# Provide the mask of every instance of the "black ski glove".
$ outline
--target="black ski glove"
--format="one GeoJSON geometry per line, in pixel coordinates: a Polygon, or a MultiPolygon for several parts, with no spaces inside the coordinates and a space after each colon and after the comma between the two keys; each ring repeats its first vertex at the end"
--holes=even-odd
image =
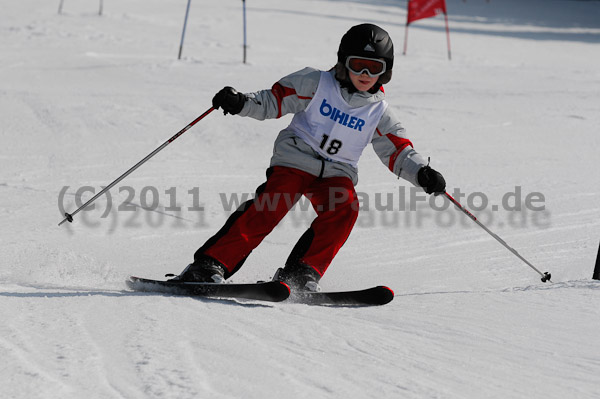
{"type": "Polygon", "coordinates": [[[220,90],[213,98],[212,103],[214,108],[217,109],[222,108],[225,115],[229,113],[233,115],[240,113],[242,109],[247,98],[244,94],[237,92],[234,88],[227,86],[220,90]]]}
{"type": "Polygon", "coordinates": [[[428,166],[423,166],[418,172],[417,177],[417,181],[419,185],[423,187],[428,195],[433,193],[438,194],[445,192],[446,186],[445,180],[441,174],[437,171],[428,166]]]}

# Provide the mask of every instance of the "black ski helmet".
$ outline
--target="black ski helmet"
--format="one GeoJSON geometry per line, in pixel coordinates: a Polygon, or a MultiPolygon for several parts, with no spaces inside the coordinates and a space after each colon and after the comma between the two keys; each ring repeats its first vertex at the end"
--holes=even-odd
{"type": "Polygon", "coordinates": [[[345,64],[347,56],[359,56],[371,58],[383,58],[386,62],[386,69],[391,70],[393,66],[394,54],[393,44],[388,32],[376,25],[366,23],[354,26],[342,37],[338,52],[338,62],[345,64]]]}

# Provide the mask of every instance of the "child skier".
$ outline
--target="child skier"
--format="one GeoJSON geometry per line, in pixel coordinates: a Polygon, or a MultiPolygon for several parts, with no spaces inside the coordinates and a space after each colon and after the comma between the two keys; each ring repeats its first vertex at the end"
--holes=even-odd
{"type": "Polygon", "coordinates": [[[398,120],[389,109],[382,86],[391,80],[394,58],[392,41],[386,31],[373,24],[362,24],[353,27],[341,38],[336,66],[328,71],[306,68],[282,78],[269,89],[243,95],[230,87],[223,88],[213,97],[213,107],[233,115],[247,116],[260,120],[280,117],[289,113],[295,114],[289,126],[280,132],[275,143],[266,182],[256,189],[256,198],[241,205],[229,218],[223,227],[194,254],[194,260],[174,281],[221,282],[235,273],[254,249],[304,194],[310,201],[318,216],[296,244],[283,267],[277,270],[274,280],[282,280],[294,289],[319,291],[318,282],[348,237],[357,218],[359,205],[354,187],[357,183],[357,163],[364,148],[370,143],[381,160],[394,174],[424,188],[427,194],[445,192],[445,181],[441,174],[428,166],[424,158],[414,150],[398,120]]]}

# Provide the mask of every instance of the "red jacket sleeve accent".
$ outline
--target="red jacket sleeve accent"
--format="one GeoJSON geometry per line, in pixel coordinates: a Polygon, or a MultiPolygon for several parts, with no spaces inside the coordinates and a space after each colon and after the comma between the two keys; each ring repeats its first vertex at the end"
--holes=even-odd
{"type": "Polygon", "coordinates": [[[393,134],[387,134],[386,137],[393,143],[397,150],[391,155],[389,162],[389,169],[393,172],[395,162],[400,153],[408,146],[414,147],[411,141],[405,138],[399,137],[393,134]]]}
{"type": "Polygon", "coordinates": [[[292,88],[284,86],[277,82],[272,86],[271,91],[275,98],[277,102],[278,109],[278,113],[277,118],[280,118],[282,115],[282,102],[284,98],[292,95],[296,95],[300,99],[312,99],[312,97],[298,96],[296,90],[292,88]]]}

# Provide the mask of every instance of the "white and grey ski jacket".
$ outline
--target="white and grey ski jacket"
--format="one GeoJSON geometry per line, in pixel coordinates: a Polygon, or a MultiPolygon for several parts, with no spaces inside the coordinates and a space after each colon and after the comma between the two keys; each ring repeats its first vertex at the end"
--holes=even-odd
{"type": "MultiPolygon", "coordinates": [[[[312,68],[305,68],[281,79],[269,89],[245,94],[249,97],[239,115],[251,117],[258,120],[278,118],[286,114],[303,112],[311,102],[317,91],[322,71],[312,68]]],[[[421,167],[427,164],[424,158],[414,150],[411,142],[405,135],[405,131],[396,117],[387,106],[370,140],[376,153],[383,163],[396,175],[418,186],[417,173],[421,167]]],[[[271,166],[283,166],[295,168],[320,177],[347,176],[357,185],[358,180],[358,168],[348,163],[325,158],[297,135],[289,125],[287,128],[281,131],[275,142],[271,166]]],[[[382,90],[374,94],[363,92],[349,93],[347,89],[341,88],[342,97],[352,109],[383,101],[386,96],[382,90]]],[[[335,74],[333,70],[327,73],[335,74]]]]}

